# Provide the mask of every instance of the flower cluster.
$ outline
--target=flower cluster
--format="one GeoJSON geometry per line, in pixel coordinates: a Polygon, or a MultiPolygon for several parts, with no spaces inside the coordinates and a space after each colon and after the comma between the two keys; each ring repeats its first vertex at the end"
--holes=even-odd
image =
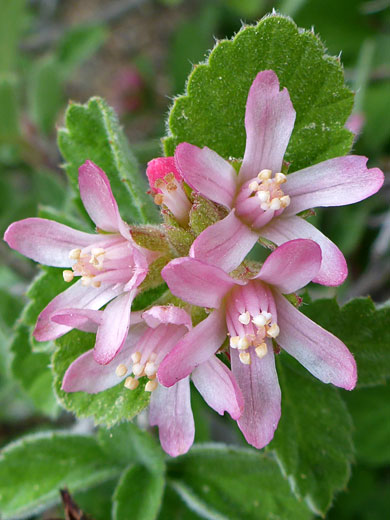
{"type": "Polygon", "coordinates": [[[162,447],[172,456],[186,453],[194,440],[194,424],[190,401],[190,379],[209,406],[221,414],[227,412],[236,420],[248,443],[258,448],[265,447],[273,437],[281,412],[281,397],[274,357],[283,350],[295,358],[319,380],[350,390],[354,388],[357,378],[356,364],[352,355],[341,341],[306,317],[284,295],[294,293],[311,282],[332,286],[340,285],[347,276],[346,262],[339,248],[299,215],[306,210],[319,206],[336,206],[358,202],[377,192],[383,183],[383,173],[377,169],[366,169],[367,158],[356,156],[337,157],[288,175],[283,159],[295,122],[295,111],[286,88],[280,90],[277,75],[269,69],[257,75],[249,91],[245,113],[246,147],[242,162],[225,160],[212,150],[185,143],[178,144],[174,157],[155,158],[147,167],[150,190],[156,204],[161,205],[167,230],[174,223],[176,231],[194,237],[188,256],[178,257],[175,247],[170,243],[171,258],[160,274],[170,289],[165,299],[139,312],[131,312],[131,306],[159,253],[139,245],[132,230],[121,218],[106,174],[89,160],[79,168],[80,195],[86,210],[96,225],[96,234],[88,234],[45,219],[32,218],[14,223],[6,230],[5,239],[12,248],[42,264],[64,268],[63,279],[73,285],[52,300],[39,316],[34,334],[38,341],[54,340],[74,328],[96,333],[95,347],[75,360],[67,370],[62,385],[63,391],[96,393],[121,383],[131,392],[141,384],[150,395],[149,424],[158,426],[162,447]],[[203,197],[218,216],[204,226],[200,234],[192,228],[196,197],[203,197]],[[276,247],[262,265],[245,259],[259,238],[272,242],[276,247]]]}

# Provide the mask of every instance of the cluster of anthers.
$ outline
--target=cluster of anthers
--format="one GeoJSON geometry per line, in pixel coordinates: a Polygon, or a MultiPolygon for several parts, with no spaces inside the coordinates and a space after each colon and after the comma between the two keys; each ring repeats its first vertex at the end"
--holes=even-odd
{"type": "Polygon", "coordinates": [[[268,312],[264,311],[253,317],[248,310],[239,315],[238,320],[241,324],[245,326],[245,330],[246,334],[242,336],[231,336],[230,341],[230,347],[240,351],[239,358],[242,363],[248,365],[251,363],[251,354],[248,349],[253,347],[258,358],[261,359],[266,355],[268,350],[266,340],[275,338],[279,335],[280,329],[276,322],[272,323],[272,314],[268,312]]]}
{"type": "MultiPolygon", "coordinates": [[[[139,378],[145,376],[149,379],[145,386],[145,392],[152,392],[157,388],[158,384],[156,377],[158,366],[155,362],[157,357],[156,353],[152,352],[149,356],[145,363],[141,363],[142,355],[138,350],[131,355],[131,359],[133,363],[132,370],[133,376],[129,376],[125,379],[124,386],[130,390],[135,390],[139,385],[139,378]]],[[[129,372],[125,364],[121,363],[116,367],[116,375],[120,378],[122,378],[129,372]]]]}
{"type": "Polygon", "coordinates": [[[158,205],[164,204],[175,216],[178,221],[183,223],[187,221],[189,212],[191,208],[191,205],[185,193],[181,183],[175,177],[174,173],[170,172],[163,177],[155,180],[154,184],[154,188],[160,191],[154,195],[154,202],[158,205]]]}
{"type": "Polygon", "coordinates": [[[69,258],[76,261],[71,270],[63,270],[63,277],[65,282],[71,282],[75,276],[81,276],[82,285],[87,286],[100,287],[102,281],[94,281],[96,274],[95,270],[102,271],[103,269],[104,256],[106,253],[105,249],[97,247],[93,247],[89,252],[85,252],[78,248],[76,249],[72,249],[69,254],[69,258]]]}
{"type": "Polygon", "coordinates": [[[261,209],[265,211],[269,209],[277,211],[278,210],[286,208],[290,203],[290,199],[289,195],[285,195],[280,186],[286,182],[287,176],[280,172],[276,173],[272,179],[272,171],[268,169],[264,169],[258,174],[257,178],[249,183],[248,187],[251,191],[259,200],[261,209]]]}

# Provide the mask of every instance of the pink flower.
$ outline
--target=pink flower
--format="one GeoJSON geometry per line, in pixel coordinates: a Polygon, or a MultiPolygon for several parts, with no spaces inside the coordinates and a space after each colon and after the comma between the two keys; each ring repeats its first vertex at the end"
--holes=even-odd
{"type": "Polygon", "coordinates": [[[183,337],[161,364],[158,373],[159,382],[169,387],[188,375],[198,366],[215,354],[229,333],[232,371],[244,395],[244,412],[238,420],[238,424],[248,442],[258,448],[264,447],[272,439],[280,417],[280,407],[281,397],[275,365],[272,340],[276,339],[279,346],[295,358],[316,377],[322,381],[350,390],[354,388],[357,378],[356,365],[353,357],[345,345],[337,338],[300,313],[282,294],[291,293],[303,287],[317,276],[321,265],[321,249],[314,241],[302,239],[297,239],[284,244],[270,254],[257,275],[250,279],[235,279],[219,268],[190,257],[174,259],[162,270],[162,275],[174,295],[194,305],[214,309],[208,317],[183,337]]]}
{"type": "MultiPolygon", "coordinates": [[[[97,393],[116,385],[123,380],[126,388],[132,390],[138,387],[140,377],[146,376],[150,380],[146,383],[145,390],[151,393],[149,420],[152,426],[158,425],[161,445],[166,452],[172,456],[177,456],[188,451],[194,441],[194,423],[190,400],[190,381],[188,375],[169,388],[159,385],[156,375],[160,363],[191,327],[191,319],[187,312],[174,306],[156,306],[142,313],[133,313],[131,331],[121,352],[109,363],[103,366],[95,362],[92,350],[83,354],[70,365],[63,379],[62,389],[67,392],[83,391],[90,393],[97,393]]],[[[226,410],[235,420],[239,417],[243,408],[242,394],[229,369],[215,356],[210,356],[206,361],[195,369],[192,374],[192,381],[207,403],[222,415],[226,410]]],[[[70,324],[83,330],[93,331],[94,323],[99,325],[103,313],[100,311],[86,312],[75,309],[61,312],[53,317],[56,322],[70,324]]]]}
{"type": "Polygon", "coordinates": [[[151,190],[154,195],[154,200],[156,204],[160,205],[164,204],[173,214],[178,222],[183,225],[188,224],[189,213],[191,205],[183,189],[183,179],[176,167],[174,157],[161,157],[152,160],[148,163],[146,172],[151,190]]]}
{"type": "Polygon", "coordinates": [[[103,171],[89,160],[79,168],[79,185],[81,197],[86,210],[96,225],[98,231],[102,230],[106,233],[88,234],[56,222],[39,218],[30,218],[16,222],[10,225],[4,237],[10,247],[38,262],[50,266],[72,268],[63,271],[64,281],[71,282],[75,276],[81,276],[80,280],[54,298],[40,314],[34,332],[35,338],[39,341],[52,340],[68,332],[72,327],[56,324],[50,319],[58,310],[71,307],[75,308],[96,310],[107,304],[97,334],[94,356],[98,363],[106,364],[113,358],[123,345],[129,328],[131,304],[137,293],[137,289],[148,272],[148,264],[156,255],[138,246],[131,237],[128,225],[122,220],[107,177],[103,171]]]}
{"type": "Polygon", "coordinates": [[[260,235],[279,245],[296,238],[311,238],[320,245],[322,252],[322,265],[314,281],[326,285],[340,285],[347,276],[346,262],[340,250],[320,232],[297,214],[312,207],[345,205],[360,201],[377,192],[383,184],[384,174],[377,168],[368,170],[366,166],[367,158],[359,156],[350,156],[334,158],[293,173],[287,176],[281,173],[283,159],[295,122],[295,111],[286,88],[280,91],[277,75],[271,70],[259,72],[250,89],[246,106],[245,123],[247,139],[245,152],[241,168],[238,175],[231,164],[207,147],[201,149],[188,143],[179,144],[175,152],[176,165],[185,182],[205,197],[226,207],[230,212],[227,217],[206,229],[194,242],[190,254],[228,271],[235,269],[254,245],[260,235]]]}

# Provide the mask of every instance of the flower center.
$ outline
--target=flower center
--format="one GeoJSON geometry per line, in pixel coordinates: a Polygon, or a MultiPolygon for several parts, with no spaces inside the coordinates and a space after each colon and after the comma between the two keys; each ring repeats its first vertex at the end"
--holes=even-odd
{"type": "Polygon", "coordinates": [[[159,191],[154,197],[154,202],[158,205],[164,204],[173,214],[180,224],[188,224],[188,217],[191,206],[182,186],[182,183],[177,180],[173,172],[166,174],[163,178],[157,178],[154,184],[154,188],[159,191]]]}
{"type": "MultiPolygon", "coordinates": [[[[142,356],[141,352],[137,351],[130,356],[133,364],[132,369],[133,376],[128,376],[125,380],[124,385],[126,389],[133,390],[139,386],[139,378],[144,376],[148,377],[148,381],[145,386],[145,392],[152,392],[158,387],[158,382],[156,378],[156,374],[158,369],[159,363],[156,362],[157,355],[155,352],[151,352],[147,358],[142,360],[143,362],[141,363],[142,356]]],[[[119,364],[116,369],[116,375],[121,378],[127,374],[128,370],[125,364],[119,364]]]]}

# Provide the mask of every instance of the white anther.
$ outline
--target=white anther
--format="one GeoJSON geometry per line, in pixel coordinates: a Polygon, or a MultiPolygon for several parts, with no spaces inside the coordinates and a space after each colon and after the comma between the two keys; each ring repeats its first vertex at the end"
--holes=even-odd
{"type": "Polygon", "coordinates": [[[123,364],[119,364],[116,369],[115,374],[116,372],[117,377],[123,377],[127,372],[127,367],[123,364]]]}
{"type": "Polygon", "coordinates": [[[285,195],[280,198],[281,206],[284,208],[290,205],[291,200],[289,195],[285,195]]]}
{"type": "Polygon", "coordinates": [[[74,260],[79,259],[81,253],[81,249],[77,248],[76,249],[72,249],[69,254],[69,258],[74,260]]]}
{"type": "Polygon", "coordinates": [[[158,384],[157,380],[150,380],[146,383],[145,387],[145,391],[148,392],[152,392],[157,388],[158,384]]]}
{"type": "Polygon", "coordinates": [[[240,338],[238,342],[238,349],[241,350],[245,350],[249,348],[250,344],[250,342],[246,336],[243,336],[245,337],[240,338]]]}
{"type": "Polygon", "coordinates": [[[284,174],[280,172],[279,172],[275,174],[275,180],[278,184],[282,184],[286,182],[287,180],[287,176],[284,174]]]}
{"type": "Polygon", "coordinates": [[[273,323],[269,328],[267,331],[267,336],[272,338],[276,338],[279,334],[280,333],[280,329],[278,325],[275,323],[273,323]]]}
{"type": "Polygon", "coordinates": [[[252,181],[248,186],[248,187],[252,192],[256,192],[258,190],[259,186],[258,182],[256,181],[252,181]]]}
{"type": "Polygon", "coordinates": [[[137,351],[138,352],[134,352],[131,356],[131,360],[132,358],[133,363],[139,363],[139,362],[141,359],[141,353],[137,351]]]}
{"type": "Polygon", "coordinates": [[[247,311],[239,315],[238,320],[241,324],[246,325],[248,325],[250,322],[250,313],[247,311]]]}
{"type": "Polygon", "coordinates": [[[139,385],[139,381],[130,376],[126,378],[124,385],[127,389],[132,390],[136,389],[139,385]]]}
{"type": "Polygon", "coordinates": [[[258,175],[259,180],[268,180],[271,178],[272,174],[272,170],[267,169],[263,169],[258,175]]]}
{"type": "Polygon", "coordinates": [[[270,209],[273,210],[279,210],[281,207],[281,202],[279,198],[275,198],[271,200],[270,205],[270,209]]]}
{"type": "Polygon", "coordinates": [[[267,347],[266,342],[262,343],[258,346],[255,349],[256,354],[259,359],[261,359],[266,356],[268,350],[267,347]]]}
{"type": "Polygon", "coordinates": [[[249,352],[241,352],[239,355],[240,360],[243,364],[248,365],[252,364],[251,363],[251,357],[249,352]]]}
{"type": "Polygon", "coordinates": [[[81,277],[81,284],[84,286],[90,286],[92,282],[93,278],[93,276],[87,275],[81,277]]]}
{"type": "Polygon", "coordinates": [[[267,323],[267,319],[266,318],[263,314],[259,314],[252,319],[252,323],[257,327],[262,327],[267,323]]]}
{"type": "Polygon", "coordinates": [[[264,311],[263,310],[261,314],[266,318],[266,323],[268,323],[272,318],[272,314],[268,312],[264,311]]]}
{"type": "Polygon", "coordinates": [[[102,248],[92,248],[91,251],[91,255],[97,257],[104,254],[105,252],[106,251],[102,248]]]}
{"type": "Polygon", "coordinates": [[[144,365],[139,363],[135,363],[133,366],[132,370],[134,375],[138,377],[143,375],[144,374],[144,370],[145,366],[144,365]]]}
{"type": "Polygon", "coordinates": [[[68,283],[72,281],[74,277],[74,272],[70,270],[64,270],[63,273],[63,277],[64,281],[68,283]]]}
{"type": "Polygon", "coordinates": [[[152,362],[151,363],[150,361],[146,363],[145,368],[145,375],[149,377],[154,377],[157,372],[158,367],[152,362]]]}
{"type": "Polygon", "coordinates": [[[230,338],[230,347],[234,349],[237,349],[239,344],[240,338],[239,336],[235,336],[230,338]]]}
{"type": "Polygon", "coordinates": [[[263,209],[265,211],[267,211],[268,210],[270,206],[269,203],[265,202],[262,202],[260,206],[262,210],[263,209]]]}
{"type": "Polygon", "coordinates": [[[258,191],[256,195],[257,195],[258,199],[262,202],[264,202],[268,203],[270,200],[270,193],[269,191],[261,190],[259,191],[258,191]]]}

